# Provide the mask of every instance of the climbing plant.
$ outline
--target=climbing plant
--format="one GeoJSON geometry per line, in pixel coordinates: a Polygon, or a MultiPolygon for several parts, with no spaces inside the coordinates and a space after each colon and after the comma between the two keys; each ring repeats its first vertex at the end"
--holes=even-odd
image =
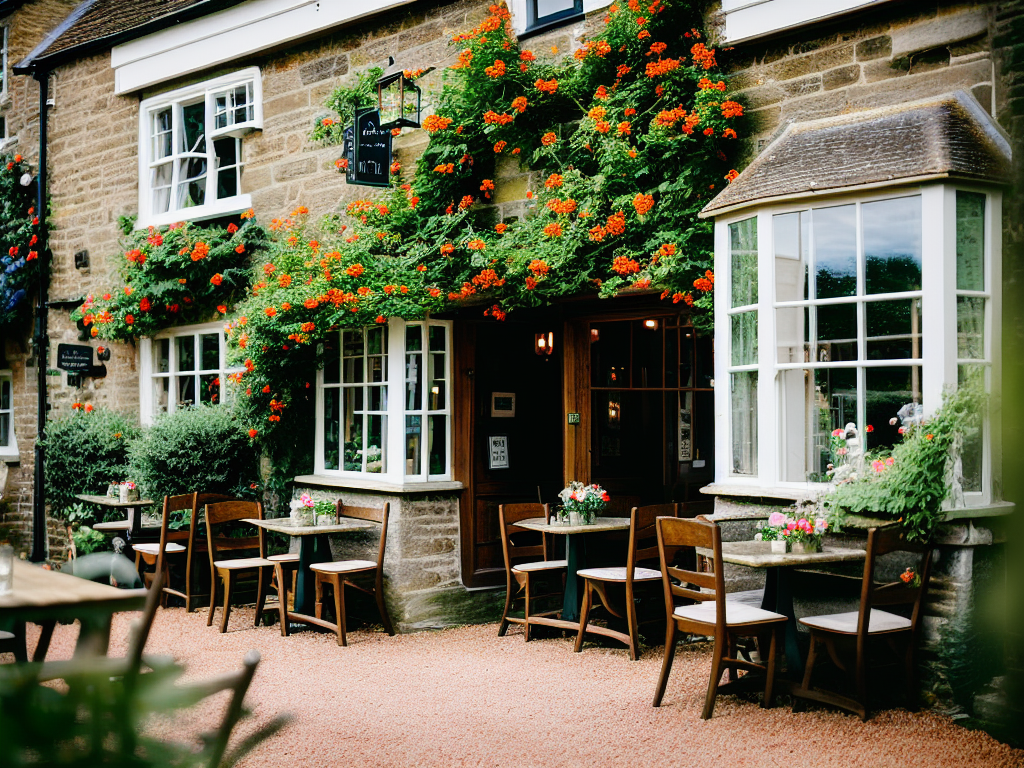
{"type": "Polygon", "coordinates": [[[0,327],[7,328],[24,325],[31,311],[30,292],[38,282],[40,274],[39,244],[40,218],[34,206],[34,198],[31,188],[20,185],[20,179],[27,171],[21,155],[0,157],[0,257],[0,327]]]}
{"type": "MultiPolygon", "coordinates": [[[[380,323],[393,316],[412,318],[463,304],[499,321],[510,311],[589,291],[607,297],[623,290],[660,292],[663,299],[710,310],[713,284],[711,225],[696,216],[718,189],[736,175],[727,162],[744,109],[726,96],[727,85],[699,27],[701,14],[689,2],[630,2],[610,7],[603,28],[567,59],[519,48],[504,5],[494,5],[481,25],[452,39],[459,52],[422,124],[430,139],[412,170],[394,162],[391,187],[375,199],[359,201],[314,227],[302,207],[270,227],[277,233],[267,259],[256,267],[256,281],[228,331],[245,371],[235,378],[243,387],[242,405],[254,440],[269,434],[307,401],[320,348],[339,327],[380,323]],[[498,176],[531,179],[525,217],[497,220],[498,176]]],[[[372,73],[329,97],[339,119],[319,117],[311,138],[331,145],[341,141],[343,125],[356,108],[372,103],[372,73]]]]}

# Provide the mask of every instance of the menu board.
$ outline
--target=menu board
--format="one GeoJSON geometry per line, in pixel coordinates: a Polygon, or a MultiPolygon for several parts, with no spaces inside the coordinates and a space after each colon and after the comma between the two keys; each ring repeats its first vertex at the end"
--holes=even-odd
{"type": "Polygon", "coordinates": [[[390,186],[390,170],[392,154],[392,137],[389,129],[380,129],[379,110],[369,110],[356,115],[355,121],[354,142],[354,162],[350,161],[350,168],[354,167],[354,183],[372,186],[390,186]]]}

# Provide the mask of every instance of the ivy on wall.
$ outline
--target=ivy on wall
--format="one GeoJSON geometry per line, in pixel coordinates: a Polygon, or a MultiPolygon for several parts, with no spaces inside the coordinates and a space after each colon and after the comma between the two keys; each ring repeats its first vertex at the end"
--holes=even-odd
{"type": "MultiPolygon", "coordinates": [[[[393,186],[375,199],[351,203],[345,212],[312,226],[303,207],[270,226],[277,233],[265,264],[257,265],[255,285],[229,326],[229,337],[246,371],[236,378],[244,388],[241,400],[252,438],[261,439],[305,411],[321,345],[335,343],[337,328],[385,322],[390,317],[414,318],[461,305],[476,306],[483,315],[502,321],[509,311],[588,292],[608,297],[624,290],[659,292],[663,299],[711,310],[713,228],[696,214],[734,174],[728,162],[744,109],[726,96],[727,85],[699,29],[700,15],[689,3],[631,1],[610,7],[603,29],[568,58],[544,57],[519,47],[504,6],[494,6],[479,27],[453,38],[459,52],[422,127],[431,137],[412,174],[397,161],[392,167],[393,186]],[[540,182],[526,192],[528,209],[524,219],[496,220],[498,163],[505,164],[502,175],[532,173],[540,182]]],[[[372,72],[329,98],[340,118],[321,118],[311,136],[316,140],[340,144],[344,124],[357,107],[372,104],[372,72]]]]}
{"type": "Polygon", "coordinates": [[[30,293],[37,284],[40,276],[39,241],[40,219],[34,207],[34,198],[31,188],[20,185],[20,178],[28,171],[20,155],[0,157],[0,258],[0,328],[23,328],[31,313],[30,293]]]}

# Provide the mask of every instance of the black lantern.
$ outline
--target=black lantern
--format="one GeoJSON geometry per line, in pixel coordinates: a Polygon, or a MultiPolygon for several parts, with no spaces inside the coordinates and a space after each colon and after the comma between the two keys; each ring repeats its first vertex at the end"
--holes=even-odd
{"type": "Polygon", "coordinates": [[[420,128],[420,105],[421,89],[406,77],[402,70],[393,74],[387,75],[378,80],[378,107],[380,115],[380,129],[390,129],[404,127],[420,128]]]}

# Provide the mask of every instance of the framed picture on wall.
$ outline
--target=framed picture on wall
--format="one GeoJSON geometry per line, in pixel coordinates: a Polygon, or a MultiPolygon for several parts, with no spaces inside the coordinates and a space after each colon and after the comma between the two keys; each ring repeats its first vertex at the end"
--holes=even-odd
{"type": "Polygon", "coordinates": [[[508,436],[504,435],[497,436],[489,436],[489,446],[488,469],[492,470],[509,468],[508,436]]]}
{"type": "Polygon", "coordinates": [[[491,403],[491,416],[495,417],[510,418],[515,416],[515,394],[504,392],[492,392],[491,403]]]}

